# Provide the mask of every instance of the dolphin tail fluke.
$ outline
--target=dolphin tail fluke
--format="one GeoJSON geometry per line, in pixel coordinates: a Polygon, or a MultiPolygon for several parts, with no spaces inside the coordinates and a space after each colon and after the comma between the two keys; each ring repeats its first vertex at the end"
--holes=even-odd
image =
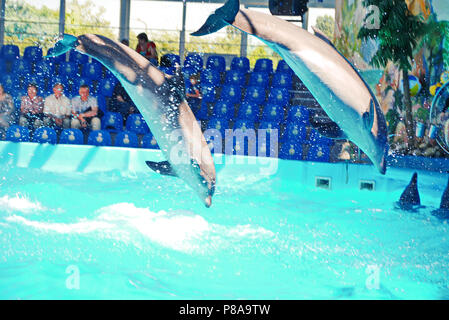
{"type": "Polygon", "coordinates": [[[70,50],[74,48],[78,45],[78,38],[72,35],[68,34],[64,34],[62,39],[61,39],[57,42],[53,48],[52,52],[46,55],[48,56],[45,57],[55,57],[65,53],[70,50]]]}
{"type": "Polygon", "coordinates": [[[223,6],[219,8],[207,18],[206,22],[195,32],[191,33],[192,36],[201,36],[213,33],[228,25],[233,23],[236,16],[239,10],[240,5],[239,0],[228,0],[223,6]]]}
{"type": "Polygon", "coordinates": [[[154,171],[160,174],[164,175],[173,176],[177,176],[173,168],[168,161],[156,162],[150,161],[146,161],[146,164],[154,171]]]}

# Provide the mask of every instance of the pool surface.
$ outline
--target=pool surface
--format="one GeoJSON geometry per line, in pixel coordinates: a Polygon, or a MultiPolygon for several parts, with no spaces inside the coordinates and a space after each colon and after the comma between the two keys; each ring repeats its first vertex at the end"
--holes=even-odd
{"type": "Polygon", "coordinates": [[[0,142],[0,299],[449,299],[449,225],[433,216],[430,211],[438,207],[448,177],[447,173],[419,172],[419,184],[422,203],[427,207],[416,212],[405,212],[393,208],[412,174],[411,170],[390,168],[385,177],[380,176],[372,166],[300,162],[286,160],[217,156],[217,187],[212,207],[207,209],[181,179],[158,175],[146,169],[144,161],[162,159],[159,151],[107,147],[19,144],[0,142]],[[315,188],[315,177],[331,177],[331,191],[315,188]],[[359,191],[359,180],[375,181],[375,191],[359,191]]]}

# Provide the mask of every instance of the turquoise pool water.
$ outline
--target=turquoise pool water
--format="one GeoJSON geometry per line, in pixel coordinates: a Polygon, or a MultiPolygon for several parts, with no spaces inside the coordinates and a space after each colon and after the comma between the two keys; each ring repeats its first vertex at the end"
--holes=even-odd
{"type": "Polygon", "coordinates": [[[205,208],[184,182],[175,178],[160,176],[144,169],[143,159],[157,159],[161,156],[155,151],[79,146],[45,146],[28,143],[18,144],[0,143],[0,299],[449,299],[449,225],[431,215],[430,211],[437,207],[448,175],[420,172],[419,179],[422,203],[428,207],[413,213],[394,209],[394,205],[413,172],[406,170],[390,169],[386,177],[380,177],[372,167],[271,160],[276,168],[274,174],[266,174],[259,163],[236,163],[235,158],[227,157],[223,164],[217,164],[218,183],[213,205],[210,209],[205,208]],[[314,185],[314,176],[332,176],[332,190],[317,189],[314,185]],[[376,192],[360,191],[356,187],[360,178],[376,181],[376,192]]]}

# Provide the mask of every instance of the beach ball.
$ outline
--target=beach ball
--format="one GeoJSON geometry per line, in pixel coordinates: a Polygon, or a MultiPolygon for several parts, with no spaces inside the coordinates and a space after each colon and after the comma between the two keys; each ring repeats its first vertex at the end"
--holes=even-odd
{"type": "MultiPolygon", "coordinates": [[[[411,96],[415,96],[420,92],[421,88],[421,84],[416,76],[412,75],[409,75],[410,94],[411,96]]],[[[401,81],[401,86],[400,88],[402,92],[403,90],[403,81],[401,81]]]]}
{"type": "Polygon", "coordinates": [[[449,71],[444,71],[441,75],[440,80],[442,85],[443,84],[444,84],[449,81],[449,71]]]}

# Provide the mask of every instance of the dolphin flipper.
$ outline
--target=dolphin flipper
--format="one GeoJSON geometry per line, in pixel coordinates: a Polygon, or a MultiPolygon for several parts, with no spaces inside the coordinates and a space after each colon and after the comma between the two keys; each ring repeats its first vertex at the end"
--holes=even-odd
{"type": "Polygon", "coordinates": [[[195,32],[191,33],[192,36],[201,36],[213,33],[228,25],[232,23],[239,10],[239,0],[229,0],[221,7],[217,9],[214,13],[209,16],[204,24],[195,32]]]}
{"type": "Polygon", "coordinates": [[[72,35],[68,34],[64,34],[62,39],[61,39],[55,44],[53,52],[52,52],[45,57],[55,57],[65,53],[70,50],[74,48],[78,45],[78,38],[72,35]]]}
{"type": "Polygon", "coordinates": [[[448,183],[444,192],[443,193],[440,204],[440,208],[432,211],[432,215],[433,215],[440,219],[445,220],[449,219],[449,180],[448,183]]]}
{"type": "Polygon", "coordinates": [[[154,171],[163,175],[174,176],[178,176],[168,161],[156,162],[150,161],[146,161],[146,164],[154,171]]]}

